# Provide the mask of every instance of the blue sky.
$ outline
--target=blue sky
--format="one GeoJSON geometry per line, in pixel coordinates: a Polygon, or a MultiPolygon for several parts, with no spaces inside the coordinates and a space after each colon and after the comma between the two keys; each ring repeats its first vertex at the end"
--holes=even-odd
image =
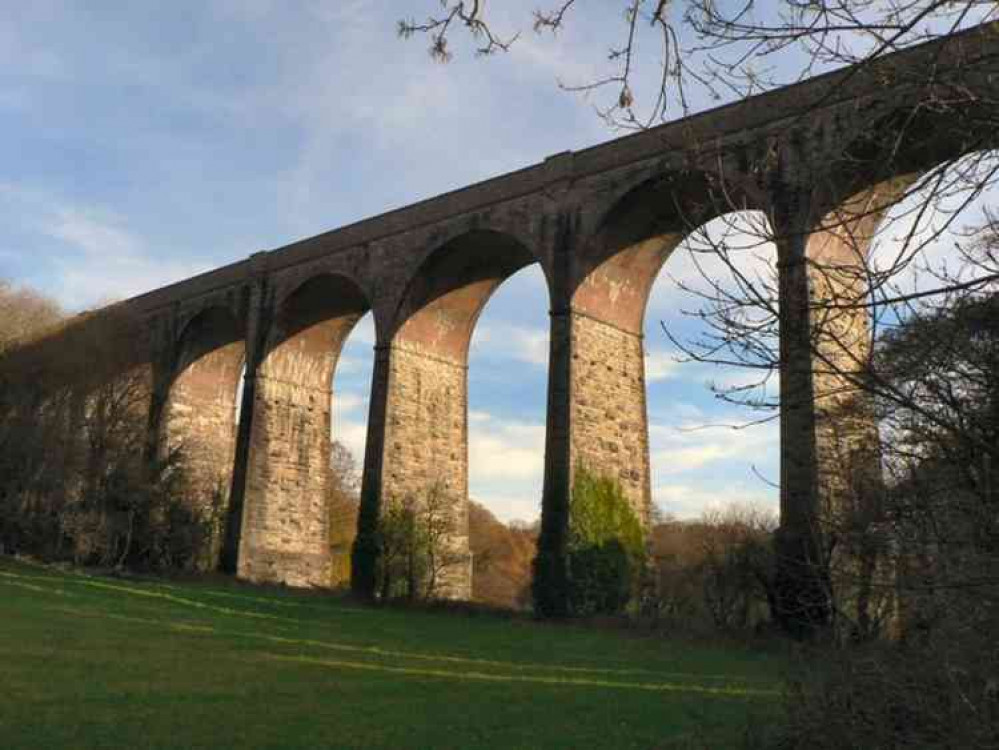
{"type": "MultiPolygon", "coordinates": [[[[402,205],[539,161],[551,154],[592,145],[614,136],[593,113],[592,103],[557,90],[556,79],[582,82],[598,75],[610,25],[620,23],[615,2],[582,16],[555,40],[525,33],[511,54],[478,61],[460,44],[456,61],[444,67],[429,60],[424,40],[401,42],[394,33],[398,17],[424,14],[432,2],[241,0],[115,3],[35,1],[8,6],[0,21],[0,277],[40,288],[74,310],[118,299],[402,205]]],[[[745,422],[757,416],[718,402],[705,385],[745,376],[674,361],[659,321],[691,332],[691,323],[678,314],[684,304],[667,276],[691,271],[683,249],[672,258],[653,291],[647,318],[649,408],[655,501],[663,511],[686,518],[733,500],[776,506],[776,491],[755,474],[777,478],[777,432],[774,424],[738,431],[704,425],[745,422]]],[[[547,299],[540,271],[529,267],[506,282],[486,308],[474,335],[470,366],[470,493],[504,519],[533,519],[539,513],[546,389],[547,299]]],[[[372,340],[369,321],[351,335],[336,380],[335,430],[361,458],[372,340]]],[[[535,2],[511,0],[492,10],[509,29],[528,17],[535,2]]]]}

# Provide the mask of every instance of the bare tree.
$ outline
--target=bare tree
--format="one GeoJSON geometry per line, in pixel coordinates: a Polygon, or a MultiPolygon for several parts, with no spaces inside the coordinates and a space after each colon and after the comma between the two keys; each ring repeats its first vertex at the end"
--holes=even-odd
{"type": "MultiPolygon", "coordinates": [[[[718,3],[713,0],[617,0],[618,24],[606,24],[607,46],[595,54],[604,56],[604,71],[595,80],[559,81],[560,88],[587,96],[597,96],[597,111],[613,128],[644,128],[687,114],[709,102],[732,100],[790,83],[833,68],[875,60],[887,54],[951,32],[996,18],[997,5],[989,0],[895,0],[883,3],[860,0],[799,1],[718,3]]],[[[424,21],[400,20],[398,30],[403,39],[424,33],[431,38],[430,54],[442,63],[453,59],[451,37],[463,31],[471,37],[477,55],[515,52],[521,29],[497,30],[484,0],[440,0],[439,4],[422,0],[430,10],[424,21]]],[[[570,0],[539,3],[528,20],[536,34],[556,35],[571,23],[599,17],[600,22],[609,21],[612,10],[570,0]]]]}
{"type": "Polygon", "coordinates": [[[331,473],[327,499],[327,510],[329,529],[329,540],[333,567],[332,584],[337,585],[346,585],[350,579],[350,550],[356,536],[359,507],[360,472],[356,461],[349,448],[340,441],[334,440],[331,445],[330,456],[330,467],[331,473]]]}
{"type": "Polygon", "coordinates": [[[379,588],[382,600],[401,596],[411,600],[448,597],[449,579],[468,567],[469,558],[458,549],[456,544],[460,529],[458,521],[458,501],[447,489],[443,481],[435,481],[427,486],[424,493],[391,499],[387,504],[379,524],[380,555],[379,588]]]}

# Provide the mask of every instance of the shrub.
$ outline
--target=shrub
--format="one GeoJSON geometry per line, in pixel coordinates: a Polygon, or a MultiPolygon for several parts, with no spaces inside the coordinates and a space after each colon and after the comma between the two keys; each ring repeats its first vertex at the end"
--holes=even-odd
{"type": "Polygon", "coordinates": [[[878,642],[838,649],[810,649],[802,653],[788,681],[785,703],[785,719],[774,746],[786,750],[837,750],[841,748],[880,750],[911,748],[977,750],[999,747],[999,692],[996,669],[998,664],[992,633],[983,633],[972,653],[968,639],[962,644],[940,641],[913,648],[878,642]]]}
{"type": "Polygon", "coordinates": [[[454,551],[452,545],[458,529],[454,512],[454,498],[447,493],[442,483],[434,482],[420,497],[408,496],[400,500],[392,499],[387,503],[379,522],[378,537],[380,551],[376,582],[380,598],[432,599],[445,593],[445,577],[460,565],[467,563],[467,556],[454,551]]]}
{"type": "Polygon", "coordinates": [[[610,478],[597,476],[581,466],[575,473],[570,508],[568,563],[570,609],[575,614],[614,614],[622,611],[635,594],[646,560],[644,535],[640,522],[618,482],[610,478]]]}

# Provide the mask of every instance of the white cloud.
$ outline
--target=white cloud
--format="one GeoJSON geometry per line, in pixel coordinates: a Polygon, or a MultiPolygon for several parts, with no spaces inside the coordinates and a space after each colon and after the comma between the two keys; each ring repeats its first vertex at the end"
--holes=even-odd
{"type": "Polygon", "coordinates": [[[730,458],[738,454],[738,449],[733,450],[733,447],[722,442],[717,442],[682,448],[677,448],[657,452],[654,459],[658,468],[657,473],[673,474],[682,473],[705,466],[721,459],[730,458]]]}
{"type": "Polygon", "coordinates": [[[681,363],[678,363],[672,355],[665,352],[647,352],[645,358],[645,375],[647,383],[652,383],[674,378],[681,374],[679,367],[681,363]]]}
{"type": "Polygon", "coordinates": [[[507,522],[516,519],[531,521],[539,516],[544,467],[545,426],[505,419],[489,412],[475,411],[469,438],[469,463],[470,497],[483,504],[500,519],[507,522]]]}
{"type": "Polygon", "coordinates": [[[517,361],[541,367],[547,367],[549,351],[549,334],[547,330],[530,328],[507,323],[496,323],[477,326],[472,339],[472,353],[474,354],[478,347],[484,345],[492,357],[506,356],[517,361]]]}
{"type": "Polygon", "coordinates": [[[501,521],[508,524],[512,521],[533,522],[541,516],[541,500],[540,491],[535,492],[533,496],[529,490],[521,495],[505,494],[502,490],[492,491],[492,488],[480,489],[479,494],[471,493],[471,499],[484,506],[501,521]]]}
{"type": "Polygon", "coordinates": [[[118,256],[130,256],[135,255],[141,244],[140,240],[121,226],[119,218],[108,215],[100,215],[92,210],[82,210],[76,207],[60,207],[53,211],[53,224],[45,230],[51,236],[77,247],[87,254],[97,258],[103,255],[118,256]]]}
{"type": "Polygon", "coordinates": [[[717,371],[713,376],[705,379],[713,388],[722,392],[729,392],[735,398],[743,398],[765,400],[775,402],[779,399],[780,387],[780,374],[778,370],[768,371],[746,368],[732,367],[713,368],[717,371]]]}
{"type": "Polygon", "coordinates": [[[365,422],[342,419],[333,421],[333,439],[340,442],[346,446],[359,466],[363,464],[367,430],[365,422]]]}
{"type": "Polygon", "coordinates": [[[360,319],[351,332],[348,338],[349,344],[369,347],[375,346],[376,338],[374,322],[374,318],[371,313],[367,313],[360,319]]]}
{"type": "Polygon", "coordinates": [[[343,376],[355,375],[371,367],[359,356],[341,355],[336,366],[336,377],[343,376]]]}
{"type": "Polygon", "coordinates": [[[728,262],[749,279],[768,280],[776,267],[776,247],[770,240],[772,232],[763,213],[754,211],[727,213],[704,224],[687,237],[677,248],[664,267],[667,276],[695,289],[709,290],[708,281],[719,283],[724,287],[732,287],[732,274],[728,262]],[[719,251],[727,252],[724,257],[719,251]]]}
{"type": "Polygon", "coordinates": [[[499,479],[515,481],[537,479],[543,475],[544,460],[545,426],[508,421],[492,417],[483,421],[483,426],[470,434],[469,443],[470,478],[473,483],[480,481],[486,482],[499,479]]]}
{"type": "Polygon", "coordinates": [[[759,487],[750,486],[743,483],[734,483],[718,487],[700,485],[671,483],[653,488],[653,500],[662,512],[680,519],[689,519],[698,518],[708,511],[721,510],[730,505],[734,504],[755,506],[776,512],[778,504],[775,494],[759,487]]]}
{"type": "Polygon", "coordinates": [[[359,411],[367,406],[368,400],[366,395],[352,392],[335,392],[333,398],[334,409],[340,412],[354,412],[359,411]]]}
{"type": "Polygon", "coordinates": [[[653,474],[658,477],[685,474],[711,465],[724,464],[727,473],[736,473],[732,470],[739,465],[748,473],[750,467],[770,463],[779,446],[779,432],[776,421],[737,429],[720,425],[745,423],[745,419],[733,416],[716,418],[711,424],[686,420],[674,426],[653,425],[650,429],[653,474]]]}
{"type": "Polygon", "coordinates": [[[406,43],[395,38],[396,12],[375,11],[369,3],[355,2],[341,9],[309,13],[309,30],[286,29],[283,36],[303,51],[287,59],[278,84],[267,93],[274,108],[292,119],[301,134],[295,160],[278,178],[282,185],[279,195],[292,224],[307,232],[328,228],[328,222],[344,223],[522,166],[533,160],[520,141],[501,137],[492,138],[484,149],[483,112],[495,111],[494,123],[501,118],[502,98],[483,85],[474,67],[433,65],[420,41],[406,43]],[[347,179],[381,179],[388,191],[354,192],[346,206],[341,201],[331,216],[328,200],[331,176],[343,161],[343,149],[362,142],[366,158],[347,179]]]}
{"type": "Polygon", "coordinates": [[[579,44],[578,26],[573,26],[571,31],[556,36],[548,33],[540,34],[525,33],[518,38],[513,56],[515,64],[527,74],[553,84],[558,81],[570,86],[576,86],[588,83],[600,78],[607,73],[593,63],[600,57],[591,55],[584,45],[579,44]]]}

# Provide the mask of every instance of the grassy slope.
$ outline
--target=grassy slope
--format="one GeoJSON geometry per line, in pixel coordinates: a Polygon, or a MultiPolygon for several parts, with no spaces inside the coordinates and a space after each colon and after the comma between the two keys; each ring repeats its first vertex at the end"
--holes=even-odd
{"type": "Polygon", "coordinates": [[[0,559],[0,745],[4,748],[329,748],[670,748],[696,737],[703,747],[725,748],[748,714],[774,711],[779,664],[775,657],[638,638],[597,630],[490,618],[360,608],[338,599],[224,584],[172,584],[91,577],[0,559]]]}

